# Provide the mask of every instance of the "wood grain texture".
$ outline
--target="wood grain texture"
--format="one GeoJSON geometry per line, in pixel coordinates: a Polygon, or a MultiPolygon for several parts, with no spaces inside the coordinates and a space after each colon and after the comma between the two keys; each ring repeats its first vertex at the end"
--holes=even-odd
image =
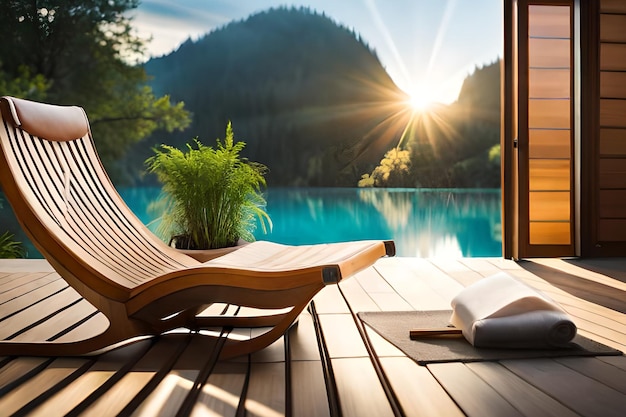
{"type": "Polygon", "coordinates": [[[618,43],[600,43],[600,71],[626,71],[626,44],[618,43]]]}
{"type": "Polygon", "coordinates": [[[382,417],[393,416],[392,410],[382,388],[374,370],[372,369],[370,360],[367,356],[362,358],[343,358],[333,359],[332,362],[339,394],[342,415],[346,417],[359,417],[369,415],[382,417]]]}
{"type": "Polygon", "coordinates": [[[603,127],[618,128],[622,128],[626,127],[626,99],[600,99],[600,125],[603,127]]]}
{"type": "Polygon", "coordinates": [[[464,364],[460,363],[448,363],[444,364],[432,364],[427,366],[429,370],[466,415],[470,417],[479,416],[487,417],[496,416],[508,416],[513,417],[522,415],[515,407],[504,398],[486,381],[482,379],[464,364]]]}
{"type": "Polygon", "coordinates": [[[626,156],[626,129],[618,128],[602,128],[600,131],[600,157],[613,156],[619,156],[623,157],[626,156]]]}
{"type": "Polygon", "coordinates": [[[17,412],[23,407],[27,406],[29,402],[36,400],[38,396],[42,395],[48,390],[52,389],[60,383],[88,361],[87,359],[73,358],[60,358],[53,361],[45,368],[16,388],[0,398],[0,408],[5,415],[11,415],[17,412]]]}
{"type": "Polygon", "coordinates": [[[531,416],[575,417],[577,414],[565,405],[560,403],[534,386],[519,378],[510,372],[503,371],[501,364],[490,362],[467,363],[468,368],[483,380],[488,381],[491,386],[507,401],[524,415],[531,416]]]}
{"type": "Polygon", "coordinates": [[[381,360],[384,369],[391,382],[393,388],[407,417],[411,416],[420,417],[455,417],[464,415],[455,403],[433,377],[427,368],[418,365],[410,359],[404,357],[390,358],[386,357],[381,360]]]}
{"type": "Polygon", "coordinates": [[[517,375],[540,389],[560,402],[567,405],[582,415],[607,416],[623,416],[626,409],[626,395],[615,390],[603,384],[598,384],[595,380],[561,364],[552,360],[529,360],[525,361],[506,361],[502,364],[517,375]]]}
{"type": "Polygon", "coordinates": [[[250,376],[250,385],[245,400],[245,405],[246,415],[251,417],[280,416],[284,415],[286,411],[285,406],[285,400],[286,388],[284,363],[256,363],[252,365],[250,376]]]}
{"type": "Polygon", "coordinates": [[[529,29],[528,27],[529,36],[541,38],[568,38],[571,36],[570,21],[571,8],[568,6],[532,5],[529,8],[529,29]]]}
{"type": "MultiPolygon", "coordinates": [[[[126,346],[95,357],[74,359],[17,357],[0,359],[0,405],[4,401],[13,412],[33,404],[32,415],[53,415],[80,410],[87,415],[116,415],[124,409],[130,415],[172,415],[177,413],[191,393],[197,392],[190,416],[215,415],[236,416],[238,411],[260,416],[332,416],[328,387],[331,381],[337,388],[337,403],[343,416],[393,415],[393,409],[348,307],[392,311],[395,306],[375,302],[379,296],[413,301],[417,310],[422,299],[427,306],[449,308],[450,299],[465,286],[499,271],[505,271],[551,297],[571,315],[581,334],[626,351],[626,315],[576,296],[552,282],[553,276],[565,277],[570,284],[602,284],[617,292],[626,290],[626,263],[623,259],[601,260],[542,259],[516,262],[499,258],[424,259],[391,258],[381,260],[347,285],[328,287],[329,293],[319,294],[326,312],[312,315],[313,309],[301,315],[297,325],[289,330],[288,338],[254,355],[216,363],[205,379],[197,380],[215,350],[216,339],[205,334],[172,333],[126,346]],[[325,343],[331,356],[332,373],[325,372],[319,343],[325,343]],[[321,340],[316,333],[314,318],[320,322],[321,340]],[[526,268],[527,264],[550,268],[551,274],[540,268],[526,268]],[[422,294],[411,294],[416,287],[422,294]]],[[[623,415],[626,387],[626,357],[572,358],[463,364],[455,363],[420,366],[370,329],[365,328],[375,357],[379,359],[384,377],[404,416],[516,416],[588,416],[623,415]]],[[[26,274],[36,281],[42,276],[15,265],[16,274],[26,274]]],[[[264,329],[238,329],[233,336],[246,337],[264,329]]],[[[4,277],[14,281],[20,277],[5,273],[4,277]]],[[[12,262],[28,264],[27,259],[12,262]]]]}
{"type": "Polygon", "coordinates": [[[529,156],[531,159],[536,158],[559,159],[567,159],[571,158],[571,130],[567,129],[563,130],[549,129],[545,130],[531,129],[529,132],[529,156]]]}
{"type": "Polygon", "coordinates": [[[603,13],[626,13],[626,4],[621,0],[600,0],[599,5],[600,3],[600,11],[603,13]]]}
{"type": "Polygon", "coordinates": [[[626,31],[624,31],[624,27],[626,27],[626,14],[600,14],[600,42],[626,42],[626,31]]]}

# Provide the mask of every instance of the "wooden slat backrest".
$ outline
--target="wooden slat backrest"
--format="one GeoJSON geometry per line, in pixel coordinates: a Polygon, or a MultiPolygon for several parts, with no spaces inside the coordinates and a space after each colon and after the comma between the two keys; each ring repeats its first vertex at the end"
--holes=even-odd
{"type": "MultiPolygon", "coordinates": [[[[8,198],[16,211],[16,215],[33,241],[46,257],[52,257],[67,269],[75,268],[74,274],[83,274],[80,279],[101,289],[102,295],[122,301],[128,298],[131,289],[158,276],[198,263],[192,259],[178,253],[155,238],[131,212],[115,190],[101,164],[92,140],[84,112],[77,112],[75,107],[49,106],[51,115],[59,114],[67,118],[64,123],[74,124],[71,135],[80,130],[80,125],[85,123],[86,129],[82,137],[71,139],[61,136],[62,127],[54,126],[53,139],[43,138],[46,133],[45,126],[37,125],[33,115],[27,122],[37,126],[39,136],[31,135],[20,122],[33,103],[29,102],[22,110],[20,99],[2,98],[2,123],[0,134],[3,157],[0,161],[3,187],[8,198]]],[[[46,107],[35,108],[44,115],[46,107]]]]}

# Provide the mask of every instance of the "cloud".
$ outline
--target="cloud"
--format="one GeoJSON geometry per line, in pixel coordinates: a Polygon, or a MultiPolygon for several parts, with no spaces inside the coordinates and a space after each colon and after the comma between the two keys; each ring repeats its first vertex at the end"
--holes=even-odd
{"type": "Polygon", "coordinates": [[[133,10],[130,14],[133,20],[133,25],[140,37],[146,39],[152,39],[147,45],[151,57],[164,55],[174,50],[182,43],[189,38],[196,39],[213,30],[226,24],[232,20],[230,16],[222,11],[228,11],[220,6],[221,2],[188,0],[179,1],[163,0],[144,0],[138,9],[133,10]]]}

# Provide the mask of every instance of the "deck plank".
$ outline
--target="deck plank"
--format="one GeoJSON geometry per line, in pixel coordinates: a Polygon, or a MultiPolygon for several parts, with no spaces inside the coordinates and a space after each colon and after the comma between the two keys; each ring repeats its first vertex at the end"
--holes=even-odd
{"type": "Polygon", "coordinates": [[[245,405],[246,415],[252,417],[272,417],[285,415],[286,394],[285,367],[284,363],[252,363],[251,367],[249,388],[245,400],[245,405]]]}
{"type": "MultiPolygon", "coordinates": [[[[11,320],[4,324],[0,329],[0,339],[9,340],[14,337],[19,333],[28,329],[33,324],[45,319],[53,313],[66,308],[72,304],[78,302],[83,298],[75,292],[66,287],[55,293],[52,289],[48,292],[48,297],[38,303],[18,312],[13,316],[11,320]]],[[[47,340],[42,336],[38,340],[47,340]]]]}
{"type": "Polygon", "coordinates": [[[379,311],[380,309],[378,305],[356,280],[348,280],[339,284],[339,288],[344,298],[345,299],[349,299],[349,305],[353,312],[364,311],[379,311]]]}
{"type": "Polygon", "coordinates": [[[289,355],[292,361],[320,361],[320,352],[317,343],[317,337],[315,331],[313,320],[309,312],[303,312],[299,317],[298,322],[289,329],[289,345],[290,353],[289,355]]]}
{"type": "Polygon", "coordinates": [[[432,259],[433,264],[446,273],[450,277],[457,281],[463,288],[483,278],[479,273],[471,269],[466,265],[457,259],[452,260],[448,259],[432,259]]]}
{"type": "Polygon", "coordinates": [[[330,417],[330,409],[323,371],[321,361],[316,361],[310,360],[302,361],[293,361],[291,365],[292,370],[291,383],[293,409],[291,415],[299,417],[330,417]]]}
{"type": "Polygon", "coordinates": [[[202,388],[200,395],[191,413],[191,416],[201,416],[214,415],[226,417],[234,417],[236,414],[246,378],[248,364],[240,362],[222,362],[217,364],[215,369],[211,374],[209,378],[202,388]]]}
{"type": "Polygon", "coordinates": [[[377,307],[372,311],[408,311],[414,309],[385,279],[374,266],[360,273],[353,278],[369,296],[377,307]]]}
{"type": "Polygon", "coordinates": [[[353,317],[348,314],[322,314],[319,318],[327,347],[331,358],[347,358],[368,357],[368,353],[365,347],[357,328],[355,326],[353,317]]]}
{"type": "Polygon", "coordinates": [[[27,375],[31,372],[36,372],[37,368],[45,364],[48,359],[46,358],[30,357],[16,357],[7,362],[0,370],[0,393],[5,394],[14,381],[27,375]]]}
{"type": "Polygon", "coordinates": [[[623,356],[614,356],[598,357],[597,359],[603,362],[607,363],[620,369],[626,371],[626,356],[621,355],[623,356]]]}
{"type": "Polygon", "coordinates": [[[1,307],[0,320],[27,308],[33,305],[34,303],[68,287],[68,284],[63,280],[59,278],[55,280],[50,281],[35,279],[32,285],[23,285],[5,293],[9,297],[0,303],[1,307]]]}
{"type": "Polygon", "coordinates": [[[366,416],[389,417],[393,416],[393,411],[388,401],[378,378],[372,367],[369,357],[349,358],[344,358],[332,359],[333,369],[339,395],[342,414],[345,417],[361,417],[366,416]]]}
{"type": "Polygon", "coordinates": [[[79,326],[62,335],[62,336],[55,340],[55,342],[70,342],[82,340],[95,336],[103,332],[109,326],[109,322],[105,315],[101,313],[98,313],[79,325],[79,326]]]}
{"type": "Polygon", "coordinates": [[[54,268],[44,259],[30,259],[26,260],[20,259],[0,259],[0,270],[4,272],[11,273],[18,273],[22,272],[31,273],[35,271],[38,272],[55,272],[54,268]]]}
{"type": "Polygon", "coordinates": [[[474,271],[483,277],[487,277],[502,271],[503,267],[506,268],[517,269],[515,261],[501,259],[501,263],[498,264],[493,262],[493,258],[479,258],[463,258],[459,261],[467,266],[470,270],[474,271]]]}
{"type": "Polygon", "coordinates": [[[563,404],[566,404],[580,414],[586,416],[593,416],[620,417],[626,414],[626,395],[610,387],[553,360],[545,359],[502,361],[503,365],[517,375],[563,404]]]}
{"type": "Polygon", "coordinates": [[[41,324],[21,334],[13,340],[17,342],[34,342],[42,340],[49,340],[54,337],[60,332],[70,328],[97,311],[91,304],[84,299],[79,298],[80,301],[41,324]]]}
{"type": "MultiPolygon", "coordinates": [[[[195,398],[191,416],[215,415],[234,416],[244,408],[248,415],[269,416],[329,416],[333,414],[328,389],[336,385],[336,403],[344,416],[393,415],[393,403],[399,405],[406,416],[576,415],[589,416],[626,415],[626,357],[566,358],[551,360],[527,360],[464,364],[454,363],[419,366],[370,328],[364,326],[369,352],[359,330],[360,326],[353,314],[359,311],[450,309],[449,300],[465,286],[498,271],[505,271],[547,294],[564,307],[577,323],[581,334],[620,349],[626,349],[626,315],[574,296],[514,262],[498,258],[441,260],[406,258],[386,258],[337,286],[325,287],[314,299],[314,309],[304,312],[286,336],[254,355],[219,362],[199,387],[193,385],[210,356],[215,340],[207,337],[170,334],[119,348],[94,358],[0,358],[0,407],[6,401],[10,410],[17,410],[27,404],[35,404],[33,415],[51,415],[81,407],[90,415],[115,415],[130,404],[134,415],[174,415],[189,398],[195,398]],[[324,360],[332,367],[330,375],[324,372],[324,360]],[[382,367],[375,366],[369,353],[374,354],[382,367]],[[393,391],[393,402],[387,396],[386,389],[393,391]],[[19,375],[34,374],[22,382],[19,375]],[[68,375],[79,375],[68,383],[68,375]],[[246,381],[248,368],[250,373],[246,392],[246,381]],[[329,356],[321,357],[325,347],[329,356]],[[317,334],[316,321],[322,334],[317,334]]],[[[69,288],[39,304],[37,309],[27,307],[50,292],[41,288],[60,280],[45,261],[0,260],[0,286],[4,287],[5,304],[0,304],[0,314],[26,308],[0,323],[1,327],[19,328],[47,315],[56,307],[79,295],[69,288]]],[[[49,335],[95,310],[81,301],[17,337],[32,340],[49,335]]],[[[607,267],[620,268],[623,276],[626,262],[603,263],[586,273],[580,264],[564,265],[564,273],[580,275],[606,285],[613,282],[607,267]]],[[[58,340],[78,340],[101,331],[109,324],[103,314],[97,314],[58,340]]],[[[238,329],[233,333],[242,337],[250,337],[266,329],[238,329]]]]}
{"type": "Polygon", "coordinates": [[[16,297],[27,293],[32,290],[39,288],[44,284],[58,280],[62,280],[58,274],[52,273],[44,273],[39,272],[35,273],[24,273],[8,274],[0,279],[0,305],[16,297]]]}
{"type": "Polygon", "coordinates": [[[349,313],[349,309],[345,303],[341,294],[336,286],[326,286],[313,298],[318,314],[344,314],[349,313]]]}
{"type": "Polygon", "coordinates": [[[132,345],[124,349],[115,350],[99,357],[97,361],[83,374],[66,386],[57,392],[44,403],[32,411],[32,415],[48,416],[55,415],[65,415],[71,411],[87,398],[113,378],[119,372],[126,366],[129,359],[138,355],[142,355],[149,347],[149,341],[144,341],[132,345]]]}
{"type": "Polygon", "coordinates": [[[431,374],[426,367],[420,366],[410,359],[404,357],[387,357],[381,358],[381,362],[394,390],[407,417],[455,417],[464,415],[451,398],[431,374]]]}
{"type": "Polygon", "coordinates": [[[521,413],[526,416],[565,417],[577,417],[576,413],[540,390],[521,379],[514,374],[504,369],[500,364],[493,362],[468,363],[467,367],[492,387],[507,401],[521,413]]]}
{"type": "Polygon", "coordinates": [[[427,259],[409,258],[400,258],[400,262],[408,268],[414,282],[419,281],[427,285],[430,291],[440,297],[441,301],[449,307],[450,300],[456,296],[465,286],[455,280],[437,265],[433,262],[427,259]]]}
{"type": "Polygon", "coordinates": [[[427,366],[430,371],[455,402],[468,417],[497,417],[501,416],[514,417],[523,415],[504,398],[487,382],[482,379],[464,364],[457,362],[452,363],[432,364],[427,366]]]}
{"type": "Polygon", "coordinates": [[[597,260],[589,259],[568,261],[561,259],[541,258],[539,259],[533,259],[533,263],[546,266],[578,277],[582,279],[602,284],[622,291],[626,291],[626,280],[623,280],[626,274],[622,265],[613,261],[605,259],[597,260]],[[619,276],[622,279],[617,279],[613,277],[609,277],[603,274],[597,272],[592,269],[600,270],[608,268],[619,276]]]}
{"type": "Polygon", "coordinates": [[[32,401],[36,400],[39,396],[54,388],[83,365],[89,361],[89,359],[77,358],[57,358],[44,369],[5,395],[0,398],[0,409],[4,415],[11,415],[17,412],[32,401]]]}
{"type": "Polygon", "coordinates": [[[330,408],[324,371],[312,316],[308,311],[300,315],[297,325],[290,329],[288,338],[289,344],[290,371],[292,400],[291,405],[291,416],[320,417],[330,416],[330,408]]]}
{"type": "Polygon", "coordinates": [[[556,360],[557,362],[570,368],[577,372],[587,376],[624,394],[626,394],[626,370],[617,371],[613,365],[611,365],[601,361],[596,358],[561,358],[556,360]]]}
{"type": "Polygon", "coordinates": [[[415,310],[430,310],[449,309],[449,299],[443,297],[439,294],[426,282],[418,278],[420,273],[415,271],[415,266],[408,265],[399,258],[394,260],[384,259],[385,262],[380,262],[376,264],[376,268],[380,273],[384,275],[386,280],[395,290],[415,310]]]}
{"type": "MultiPolygon", "coordinates": [[[[185,400],[192,391],[197,378],[206,365],[210,365],[211,354],[216,348],[217,339],[197,335],[191,338],[186,348],[179,356],[167,374],[151,392],[134,412],[133,415],[142,416],[169,416],[176,415],[182,407],[185,400]]],[[[206,381],[197,381],[202,385],[206,381]]]]}
{"type": "Polygon", "coordinates": [[[177,335],[174,337],[161,337],[141,359],[114,385],[85,410],[85,413],[89,415],[108,416],[117,415],[141,392],[144,387],[148,385],[153,377],[164,367],[167,362],[179,349],[180,343],[184,343],[185,337],[177,335]],[[115,401],[111,401],[114,397],[115,401]]]}

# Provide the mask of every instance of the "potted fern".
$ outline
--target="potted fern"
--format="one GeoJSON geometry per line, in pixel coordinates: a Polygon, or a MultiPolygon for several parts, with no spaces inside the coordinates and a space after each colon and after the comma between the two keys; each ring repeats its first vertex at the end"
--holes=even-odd
{"type": "Polygon", "coordinates": [[[235,142],[232,125],[229,121],[224,141],[217,139],[217,147],[204,146],[196,136],[184,152],[167,144],[154,149],[156,154],[146,160],[147,171],[155,174],[163,186],[161,198],[155,203],[161,213],[157,233],[169,240],[169,244],[202,261],[218,256],[242,243],[254,240],[253,232],[258,220],[265,233],[272,223],[265,209],[266,201],[262,192],[266,185],[265,176],[267,169],[263,164],[249,161],[239,155],[245,146],[245,142],[235,142]]]}

